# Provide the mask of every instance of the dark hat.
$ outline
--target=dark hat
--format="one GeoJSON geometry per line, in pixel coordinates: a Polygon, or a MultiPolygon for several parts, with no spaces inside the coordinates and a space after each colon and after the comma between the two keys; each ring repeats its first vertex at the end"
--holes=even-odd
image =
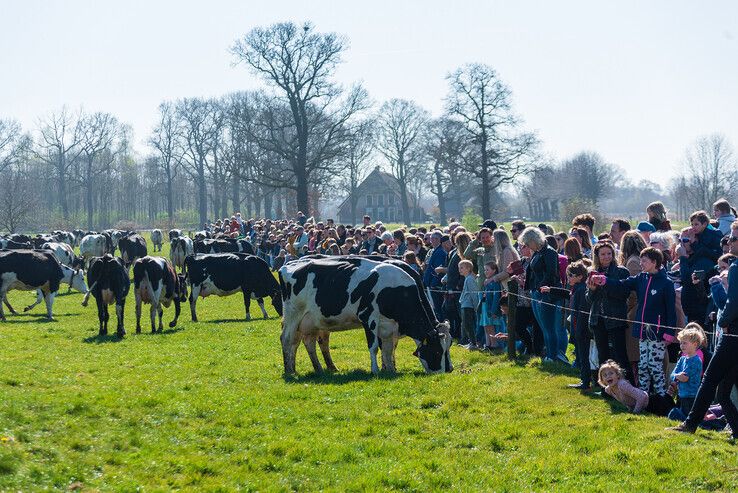
{"type": "Polygon", "coordinates": [[[441,236],[441,243],[448,241],[450,241],[450,236],[445,234],[441,236]]]}
{"type": "Polygon", "coordinates": [[[480,227],[485,227],[493,230],[497,229],[497,224],[494,220],[488,219],[483,222],[484,223],[477,225],[480,227]]]}

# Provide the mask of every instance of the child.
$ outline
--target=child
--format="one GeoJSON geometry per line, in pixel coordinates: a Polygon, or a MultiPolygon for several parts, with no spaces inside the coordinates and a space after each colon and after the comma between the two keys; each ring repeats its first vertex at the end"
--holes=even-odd
{"type": "Polygon", "coordinates": [[[403,257],[403,259],[406,263],[410,265],[410,267],[418,273],[421,274],[420,264],[419,264],[415,253],[411,251],[406,251],[403,257]]]}
{"type": "Polygon", "coordinates": [[[603,387],[605,392],[627,407],[629,411],[638,414],[644,410],[651,413],[661,416],[667,416],[670,410],[674,406],[674,402],[668,395],[648,394],[644,391],[631,385],[625,377],[623,371],[615,361],[611,360],[607,360],[600,367],[598,375],[598,382],[603,387]]]}
{"type": "Polygon", "coordinates": [[[543,286],[539,289],[543,293],[550,293],[554,296],[564,298],[570,298],[571,316],[571,331],[574,336],[576,357],[580,372],[580,383],[568,386],[585,392],[591,389],[592,372],[589,361],[591,334],[588,320],[590,309],[590,304],[586,298],[586,279],[589,271],[582,260],[569,265],[566,270],[568,284],[572,290],[543,286]]]}
{"type": "Polygon", "coordinates": [[[679,404],[679,409],[683,415],[680,419],[685,419],[691,409],[699,387],[702,374],[703,362],[698,353],[699,348],[704,342],[704,333],[697,323],[689,323],[678,335],[682,355],[677,362],[676,366],[672,372],[670,377],[672,384],[678,388],[677,392],[679,404]]]}
{"type": "Polygon", "coordinates": [[[663,265],[663,255],[661,251],[648,246],[640,254],[641,273],[623,280],[607,278],[606,283],[609,288],[621,290],[625,297],[632,291],[636,291],[637,299],[636,319],[632,326],[632,335],[638,338],[640,357],[638,365],[639,388],[648,393],[652,386],[655,393],[663,396],[667,391],[663,366],[667,343],[675,341],[675,332],[673,328],[676,324],[676,300],[674,284],[666,275],[663,265]]]}
{"type": "Polygon", "coordinates": [[[476,278],[473,272],[473,265],[471,261],[467,260],[461,260],[458,265],[460,274],[464,279],[463,288],[459,300],[461,311],[462,329],[469,341],[467,345],[462,347],[469,350],[474,350],[478,349],[476,342],[475,332],[476,324],[476,315],[475,311],[478,300],[476,278]]]}
{"type": "Polygon", "coordinates": [[[495,261],[490,261],[484,264],[484,272],[485,276],[484,287],[479,306],[479,326],[484,327],[484,349],[492,350],[498,348],[498,344],[495,333],[507,333],[504,319],[501,315],[500,306],[500,302],[502,291],[502,287],[500,282],[494,281],[493,277],[498,274],[499,269],[495,261]]]}

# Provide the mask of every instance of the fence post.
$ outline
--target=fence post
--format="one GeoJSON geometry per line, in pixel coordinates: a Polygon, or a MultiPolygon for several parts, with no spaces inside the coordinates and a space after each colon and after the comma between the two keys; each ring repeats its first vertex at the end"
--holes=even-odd
{"type": "Polygon", "coordinates": [[[516,327],[518,292],[518,283],[514,280],[509,280],[508,285],[508,316],[507,329],[508,337],[507,354],[509,359],[516,359],[516,332],[515,327],[516,327]]]}

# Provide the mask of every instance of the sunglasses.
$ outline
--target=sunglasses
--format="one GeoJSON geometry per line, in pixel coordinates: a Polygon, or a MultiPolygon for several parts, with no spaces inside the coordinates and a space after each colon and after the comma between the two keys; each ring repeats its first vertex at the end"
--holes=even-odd
{"type": "Polygon", "coordinates": [[[680,238],[680,241],[683,243],[689,243],[690,241],[690,239],[688,238],[680,238]]]}
{"type": "Polygon", "coordinates": [[[652,241],[651,243],[650,241],[650,246],[658,245],[662,244],[658,241],[652,241]]]}

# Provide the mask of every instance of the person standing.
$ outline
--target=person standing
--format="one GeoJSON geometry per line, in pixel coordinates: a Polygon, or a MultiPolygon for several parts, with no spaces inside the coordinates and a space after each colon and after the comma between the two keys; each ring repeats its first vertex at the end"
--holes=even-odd
{"type": "MultiPolygon", "coordinates": [[[[495,260],[495,253],[493,247],[493,239],[492,230],[484,225],[479,231],[474,239],[464,252],[464,258],[472,262],[477,276],[478,287],[479,291],[483,291],[484,275],[484,266],[487,262],[495,260]]],[[[482,224],[489,224],[494,223],[494,221],[489,220],[482,224]]]]}
{"type": "Polygon", "coordinates": [[[717,322],[723,331],[708,366],[690,412],[686,420],[679,425],[668,429],[686,433],[694,433],[704,417],[717,392],[717,399],[721,405],[726,419],[732,431],[732,440],[738,439],[738,412],[730,397],[731,392],[738,379],[738,262],[734,261],[731,265],[728,272],[728,285],[727,300],[717,322]]]}
{"type": "Polygon", "coordinates": [[[443,303],[442,279],[445,268],[447,257],[447,252],[442,246],[443,234],[437,230],[431,234],[430,241],[432,246],[432,250],[427,259],[425,272],[423,278],[424,286],[430,290],[431,300],[437,319],[441,321],[445,320],[442,307],[443,303]]]}

